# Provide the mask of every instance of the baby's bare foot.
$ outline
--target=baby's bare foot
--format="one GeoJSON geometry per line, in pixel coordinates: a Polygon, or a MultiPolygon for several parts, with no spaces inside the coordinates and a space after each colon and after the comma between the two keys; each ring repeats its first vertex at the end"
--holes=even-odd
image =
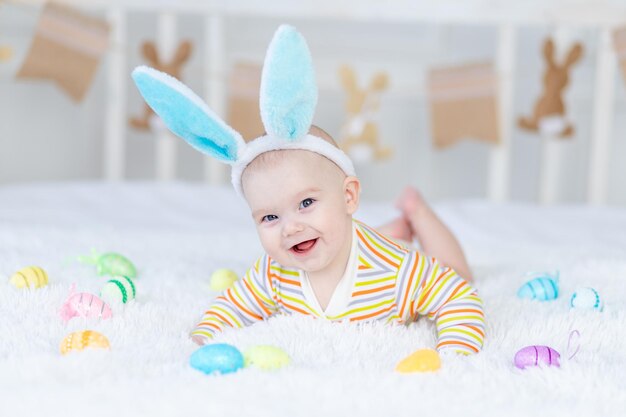
{"type": "Polygon", "coordinates": [[[424,209],[429,207],[426,202],[420,193],[414,188],[408,185],[402,192],[396,201],[396,206],[403,214],[405,218],[410,219],[414,217],[415,215],[420,213],[424,209]]]}
{"type": "Polygon", "coordinates": [[[402,240],[406,242],[412,242],[412,231],[410,225],[405,217],[400,217],[387,224],[382,228],[380,230],[382,233],[396,239],[402,240]]]}

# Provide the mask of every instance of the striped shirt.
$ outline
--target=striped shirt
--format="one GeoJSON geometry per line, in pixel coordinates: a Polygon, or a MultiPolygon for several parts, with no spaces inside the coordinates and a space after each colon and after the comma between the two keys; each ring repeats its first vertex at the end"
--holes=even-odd
{"type": "Polygon", "coordinates": [[[409,249],[380,234],[371,228],[355,220],[357,266],[349,300],[343,310],[337,314],[327,315],[307,301],[303,288],[304,272],[298,269],[282,266],[267,255],[262,256],[246,274],[244,278],[217,297],[191,334],[210,339],[227,327],[240,328],[266,319],[275,314],[302,314],[334,321],[361,321],[382,320],[386,322],[408,324],[423,315],[435,321],[438,335],[437,350],[451,349],[464,353],[476,353],[482,348],[484,336],[484,315],[481,300],[474,289],[450,268],[442,266],[433,258],[429,258],[417,251],[409,249]]]}

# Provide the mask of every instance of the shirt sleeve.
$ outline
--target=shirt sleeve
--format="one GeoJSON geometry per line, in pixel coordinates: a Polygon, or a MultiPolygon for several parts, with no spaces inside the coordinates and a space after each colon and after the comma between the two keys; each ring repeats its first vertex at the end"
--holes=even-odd
{"type": "Polygon", "coordinates": [[[433,258],[429,259],[418,253],[422,267],[417,269],[419,273],[415,290],[411,305],[412,315],[425,315],[430,319],[435,320],[438,340],[437,351],[452,350],[465,354],[471,354],[479,352],[482,348],[485,334],[485,326],[483,304],[475,289],[471,286],[452,269],[443,266],[433,258]]]}
{"type": "Polygon", "coordinates": [[[246,273],[243,279],[236,281],[233,286],[217,296],[200,321],[191,332],[190,336],[199,336],[207,339],[211,339],[226,328],[240,328],[266,319],[277,312],[277,306],[272,296],[272,284],[266,272],[269,266],[270,258],[266,255],[257,261],[253,267],[246,273]]]}

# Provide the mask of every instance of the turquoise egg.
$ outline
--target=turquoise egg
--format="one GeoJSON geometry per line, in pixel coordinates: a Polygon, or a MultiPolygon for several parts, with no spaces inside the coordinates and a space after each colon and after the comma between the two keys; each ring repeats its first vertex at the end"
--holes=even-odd
{"type": "Polygon", "coordinates": [[[206,374],[212,374],[216,373],[223,374],[235,372],[244,366],[244,358],[240,351],[234,346],[227,344],[209,344],[200,348],[193,353],[190,358],[190,365],[194,368],[206,374]]]}
{"type": "Polygon", "coordinates": [[[535,278],[527,282],[518,290],[517,295],[519,298],[523,298],[544,301],[548,301],[556,299],[559,293],[558,284],[557,280],[556,280],[551,277],[546,275],[535,278]]]}
{"type": "Polygon", "coordinates": [[[570,306],[577,309],[603,311],[603,303],[598,292],[594,289],[590,287],[586,287],[577,289],[573,294],[570,300],[570,306]]]}

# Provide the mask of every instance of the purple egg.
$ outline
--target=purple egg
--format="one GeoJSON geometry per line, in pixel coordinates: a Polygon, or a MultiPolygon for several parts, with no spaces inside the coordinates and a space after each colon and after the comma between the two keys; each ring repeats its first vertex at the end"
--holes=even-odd
{"type": "Polygon", "coordinates": [[[558,367],[560,366],[559,362],[560,354],[555,350],[547,346],[541,346],[531,345],[533,346],[528,346],[521,349],[517,352],[514,358],[514,362],[515,366],[521,369],[531,366],[545,365],[558,367]]]}

